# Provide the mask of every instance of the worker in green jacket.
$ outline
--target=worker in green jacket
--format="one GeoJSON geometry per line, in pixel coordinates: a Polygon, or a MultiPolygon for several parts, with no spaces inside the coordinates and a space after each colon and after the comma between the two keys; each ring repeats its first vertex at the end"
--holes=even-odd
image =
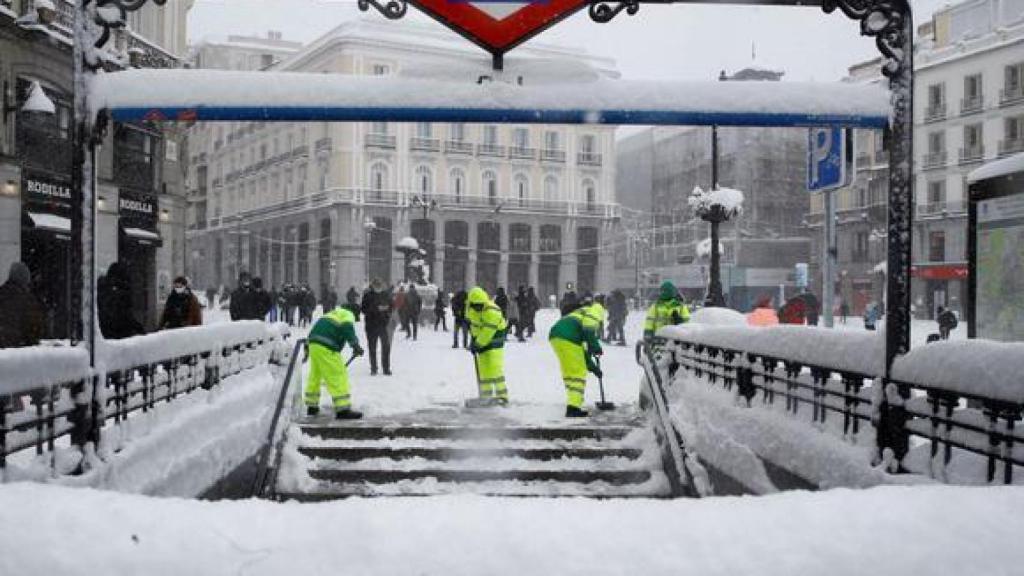
{"type": "Polygon", "coordinates": [[[318,415],[321,390],[321,382],[325,381],[333,402],[333,406],[338,419],[358,419],[362,417],[361,413],[352,409],[349,388],[348,370],[340,354],[346,343],[351,346],[354,358],[363,355],[363,350],[360,345],[354,329],[355,318],[352,312],[344,308],[336,308],[319,318],[308,335],[307,353],[311,363],[309,375],[305,391],[305,400],[308,415],[313,416],[318,415]]]}
{"type": "Polygon", "coordinates": [[[599,377],[604,376],[595,358],[603,354],[597,332],[605,319],[605,309],[598,303],[590,303],[581,306],[563,317],[554,324],[549,333],[549,341],[559,361],[567,400],[566,417],[584,417],[589,414],[583,408],[587,371],[592,372],[599,377]]]}
{"type": "Polygon", "coordinates": [[[674,283],[666,280],[662,283],[658,300],[648,310],[644,326],[644,340],[651,340],[657,331],[664,326],[681,324],[690,321],[690,312],[686,304],[681,301],[674,283]]]}
{"type": "Polygon", "coordinates": [[[465,319],[469,323],[470,339],[470,350],[473,354],[478,376],[479,401],[480,405],[507,405],[509,400],[503,365],[503,350],[507,333],[507,322],[499,307],[491,300],[484,289],[480,287],[474,287],[467,296],[465,319]]]}

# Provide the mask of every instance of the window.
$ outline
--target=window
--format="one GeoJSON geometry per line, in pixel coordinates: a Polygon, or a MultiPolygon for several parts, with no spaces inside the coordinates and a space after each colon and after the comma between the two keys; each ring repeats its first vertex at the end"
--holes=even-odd
{"type": "Polygon", "coordinates": [[[945,135],[943,131],[931,132],[928,137],[928,152],[932,155],[938,155],[945,151],[945,135]]]}
{"type": "Polygon", "coordinates": [[[371,70],[372,76],[386,76],[390,74],[390,67],[385,64],[373,64],[371,70]]]}
{"type": "Polygon", "coordinates": [[[421,122],[416,124],[416,134],[418,138],[427,139],[432,138],[432,125],[429,123],[421,122]]]}
{"type": "Polygon", "coordinates": [[[529,145],[529,131],[525,128],[515,128],[512,133],[513,139],[513,146],[517,149],[526,149],[529,145]]]}
{"type": "Polygon", "coordinates": [[[945,262],[945,235],[944,231],[933,231],[929,233],[929,261],[934,262],[945,262]]]}
{"type": "Polygon", "coordinates": [[[594,182],[588,179],[583,181],[583,191],[584,199],[588,207],[593,207],[596,202],[596,188],[594,182]]]}
{"type": "Polygon", "coordinates": [[[305,193],[305,186],[308,174],[308,166],[305,164],[301,164],[298,169],[297,180],[298,178],[297,187],[297,195],[302,197],[305,193]]]}
{"type": "Polygon", "coordinates": [[[414,184],[414,189],[421,194],[433,193],[433,177],[432,170],[426,166],[420,166],[415,169],[414,184]]]}
{"type": "Polygon", "coordinates": [[[376,121],[371,124],[370,132],[375,135],[388,135],[388,123],[381,121],[376,121]]]}
{"type": "Polygon", "coordinates": [[[1006,96],[1019,95],[1022,93],[1022,77],[1024,77],[1024,62],[1006,66],[1004,74],[1004,92],[1006,96]]]}
{"type": "Polygon", "coordinates": [[[497,175],[492,171],[489,170],[484,172],[482,176],[483,188],[486,195],[491,205],[496,205],[498,193],[497,184],[497,175]]]}
{"type": "Polygon", "coordinates": [[[980,73],[964,77],[964,98],[968,101],[980,100],[982,96],[982,76],[980,73]]]}
{"type": "Polygon", "coordinates": [[[928,198],[927,199],[928,204],[935,204],[944,203],[946,200],[946,184],[944,180],[934,181],[928,182],[927,189],[928,198]]]}
{"type": "Polygon", "coordinates": [[[978,123],[964,126],[964,148],[969,151],[979,151],[982,145],[982,124],[978,123]]]}
{"type": "Polygon", "coordinates": [[[284,191],[283,196],[286,201],[289,198],[293,181],[293,172],[290,167],[285,169],[284,176],[284,191]]]}
{"type": "Polygon", "coordinates": [[[1024,116],[1017,116],[1015,117],[1007,117],[1004,122],[1004,136],[1006,141],[1011,142],[1019,142],[1022,138],[1022,132],[1024,132],[1024,116]]]}
{"type": "Polygon", "coordinates": [[[941,83],[928,86],[928,110],[935,110],[943,108],[945,104],[945,87],[944,83],[941,83]]]}
{"type": "Polygon", "coordinates": [[[584,154],[594,154],[596,146],[595,143],[595,136],[587,134],[581,137],[580,144],[580,152],[584,154]]]}
{"type": "Polygon", "coordinates": [[[449,181],[451,193],[455,196],[456,203],[461,203],[462,197],[465,193],[465,174],[463,170],[459,168],[451,169],[449,181]]]}
{"type": "Polygon", "coordinates": [[[548,176],[544,182],[544,200],[547,202],[555,202],[558,198],[558,179],[553,176],[548,176]]]}
{"type": "Polygon", "coordinates": [[[387,165],[381,162],[377,162],[371,166],[370,173],[370,186],[372,190],[378,193],[388,188],[388,169],[387,165]]]}
{"type": "Polygon", "coordinates": [[[262,54],[261,57],[261,69],[265,69],[271,67],[274,63],[274,56],[271,54],[262,54]]]}
{"type": "Polygon", "coordinates": [[[524,174],[519,174],[515,176],[513,184],[517,199],[520,206],[524,206],[529,196],[529,180],[524,174]]]}
{"type": "Polygon", "coordinates": [[[319,177],[319,190],[323,191],[327,189],[328,167],[328,163],[324,161],[318,163],[319,177]]]}
{"type": "Polygon", "coordinates": [[[483,138],[484,144],[492,146],[497,145],[499,141],[498,134],[498,130],[497,126],[493,125],[484,126],[483,138]]]}
{"type": "Polygon", "coordinates": [[[560,149],[559,132],[550,130],[545,132],[545,139],[544,141],[546,150],[556,150],[560,149]]]}
{"type": "Polygon", "coordinates": [[[457,142],[462,142],[465,138],[465,124],[461,123],[454,123],[450,125],[449,130],[450,140],[457,142]]]}
{"type": "Polygon", "coordinates": [[[866,231],[859,231],[855,233],[852,257],[852,262],[866,262],[869,260],[868,249],[868,245],[869,233],[866,231]]]}

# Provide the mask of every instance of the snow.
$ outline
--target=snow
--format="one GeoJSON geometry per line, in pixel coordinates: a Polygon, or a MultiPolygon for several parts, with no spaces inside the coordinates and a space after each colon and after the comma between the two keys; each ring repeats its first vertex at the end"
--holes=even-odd
{"type": "Polygon", "coordinates": [[[716,189],[708,191],[703,190],[700,186],[696,186],[688,198],[689,205],[696,213],[705,213],[716,207],[720,206],[725,212],[731,216],[742,212],[744,197],[744,193],[738,190],[720,187],[716,189]]]}
{"type": "Polygon", "coordinates": [[[834,369],[869,375],[880,374],[884,366],[884,332],[855,332],[808,326],[783,326],[755,327],[723,326],[694,328],[689,324],[662,328],[656,335],[669,339],[675,339],[764,355],[780,359],[794,360],[805,365],[816,365],[830,367],[834,369]]]}
{"type": "Polygon", "coordinates": [[[897,380],[934,387],[944,390],[1017,403],[1024,403],[1024,387],[1021,382],[1021,376],[1024,372],[1024,343],[1006,343],[976,339],[972,340],[935,342],[929,345],[915,348],[907,355],[897,358],[893,366],[892,377],[897,380]]]}
{"type": "Polygon", "coordinates": [[[88,351],[83,348],[37,346],[33,347],[0,349],[0,395],[19,394],[41,387],[58,385],[81,380],[91,374],[88,351]]]}
{"type": "MultiPolygon", "coordinates": [[[[706,258],[710,257],[712,250],[712,242],[710,238],[705,238],[696,245],[695,251],[698,258],[706,258]]],[[[724,254],[725,252],[724,245],[719,241],[719,253],[724,254]]]]}
{"type": "Polygon", "coordinates": [[[698,500],[550,500],[486,498],[465,495],[430,498],[355,499],[314,505],[282,504],[262,501],[210,502],[163,499],[42,485],[16,484],[0,488],[0,534],[0,572],[7,574],[217,574],[387,574],[628,574],[716,575],[757,574],[763,576],[802,574],[860,575],[949,574],[1011,574],[1024,560],[1024,551],[1018,544],[1024,518],[1006,511],[1024,508],[1024,491],[1012,488],[895,487],[815,493],[795,492],[757,498],[722,498],[698,500]]]}
{"type": "MultiPolygon", "coordinates": [[[[30,87],[28,99],[23,104],[21,108],[21,112],[32,112],[53,115],[56,111],[55,104],[46,95],[38,81],[33,81],[30,87]]],[[[39,0],[36,1],[37,7],[39,7],[39,0]]],[[[48,8],[53,9],[52,3],[48,8]]]]}
{"type": "Polygon", "coordinates": [[[1019,153],[1014,155],[988,163],[974,170],[968,174],[968,183],[972,183],[980,181],[1009,175],[1015,173],[1024,171],[1024,153],[1019,153]]]}
{"type": "Polygon", "coordinates": [[[71,220],[68,218],[46,213],[42,213],[28,212],[28,215],[36,228],[61,232],[71,232],[71,220]]]}
{"type": "Polygon", "coordinates": [[[745,315],[729,308],[711,307],[704,307],[691,314],[690,323],[691,328],[696,325],[719,326],[747,326],[748,323],[745,315]]]}
{"type": "Polygon", "coordinates": [[[403,237],[397,244],[397,248],[412,251],[419,250],[419,245],[418,241],[414,238],[410,237],[403,237]]]}
{"type": "Polygon", "coordinates": [[[208,351],[214,351],[261,339],[267,341],[280,337],[280,327],[259,321],[244,321],[210,324],[202,326],[168,330],[121,340],[103,340],[97,343],[97,362],[109,371],[120,370],[208,351]]]}
{"type": "Polygon", "coordinates": [[[138,228],[125,228],[124,231],[127,236],[137,238],[149,240],[160,240],[161,238],[159,234],[155,232],[138,228]]]}
{"type": "Polygon", "coordinates": [[[587,116],[597,121],[632,124],[696,122],[700,118],[714,117],[719,124],[745,125],[792,124],[794,120],[801,125],[833,123],[871,127],[888,126],[890,110],[889,91],[878,85],[826,84],[791,82],[758,82],[632,81],[602,78],[593,81],[531,84],[527,77],[522,85],[499,82],[478,83],[479,75],[471,74],[458,81],[430,78],[381,77],[289,72],[247,72],[204,70],[147,70],[108,73],[97,77],[91,99],[95,111],[107,108],[118,118],[159,109],[170,119],[183,111],[194,111],[197,119],[261,119],[272,115],[275,108],[291,120],[376,119],[384,111],[394,120],[401,112],[403,120],[420,119],[468,118],[477,114],[501,112],[517,120],[545,123],[557,120],[580,122],[587,116]]]}

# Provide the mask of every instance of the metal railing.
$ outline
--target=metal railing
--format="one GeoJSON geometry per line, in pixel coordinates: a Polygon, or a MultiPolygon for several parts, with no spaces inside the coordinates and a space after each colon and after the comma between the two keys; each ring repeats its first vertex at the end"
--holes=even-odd
{"type": "Polygon", "coordinates": [[[981,145],[974,146],[965,148],[961,148],[959,152],[959,163],[962,164],[976,162],[980,162],[984,156],[984,146],[981,145]]]}
{"type": "Polygon", "coordinates": [[[998,152],[999,156],[1003,156],[1017,153],[1024,152],[1024,138],[1017,139],[1008,139],[999,141],[998,148],[998,152]]]}
{"type": "Polygon", "coordinates": [[[966,213],[967,209],[966,201],[961,200],[953,200],[949,201],[932,202],[921,204],[917,206],[918,215],[923,217],[928,216],[955,213],[966,213]]]}
{"type": "Polygon", "coordinates": [[[603,158],[601,154],[589,152],[579,152],[577,155],[577,164],[587,166],[601,166],[603,163],[603,158]]]}
{"type": "Polygon", "coordinates": [[[961,115],[974,114],[982,111],[984,107],[984,99],[982,95],[975,95],[977,96],[967,97],[961,99],[960,109],[961,115]]]}
{"type": "Polygon", "coordinates": [[[923,157],[922,163],[924,169],[944,167],[947,161],[947,154],[945,150],[926,153],[923,157]]]}
{"type": "Polygon", "coordinates": [[[364,146],[370,148],[395,149],[397,144],[395,136],[385,134],[369,133],[364,136],[364,146]]]}
{"type": "Polygon", "coordinates": [[[505,157],[505,146],[494,144],[477,144],[477,153],[479,156],[500,157],[505,157]]]}
{"type": "MultiPolygon", "coordinates": [[[[291,386],[292,378],[298,361],[301,365],[299,351],[306,344],[307,340],[303,338],[295,342],[284,379],[282,383],[266,440],[259,456],[257,472],[251,492],[251,496],[259,498],[268,496],[271,489],[276,483],[277,473],[280,467],[283,443],[287,436],[283,431],[279,436],[278,431],[291,386]]],[[[301,374],[299,379],[301,383],[301,374]]]]}
{"type": "MultiPolygon", "coordinates": [[[[8,458],[32,449],[37,457],[48,456],[51,475],[59,474],[55,448],[64,436],[81,451],[86,444],[98,444],[107,426],[127,421],[134,412],[159,411],[161,406],[200,388],[210,390],[227,378],[262,363],[279,363],[278,345],[285,337],[261,324],[251,337],[233,337],[225,335],[220,344],[212,348],[204,347],[197,330],[226,330],[209,326],[163,332],[122,341],[108,341],[109,349],[101,354],[99,363],[108,367],[103,375],[94,373],[88,368],[88,354],[82,349],[37,347],[2,351],[9,354],[35,355],[43,364],[48,354],[63,357],[38,373],[39,380],[47,383],[8,387],[0,396],[0,478],[7,481],[8,458]],[[69,359],[78,362],[73,376],[68,373],[69,359]]],[[[86,464],[84,458],[76,466],[75,473],[81,473],[86,464]]],[[[17,362],[13,355],[7,361],[17,362]]]]}
{"type": "Polygon", "coordinates": [[[440,140],[435,138],[412,137],[409,141],[409,147],[412,151],[435,152],[440,152],[440,140]]]}
{"type": "Polygon", "coordinates": [[[444,144],[444,150],[446,154],[459,154],[472,155],[474,147],[472,143],[461,140],[446,140],[444,144]]]}
{"type": "Polygon", "coordinates": [[[927,106],[925,109],[925,122],[932,122],[945,119],[946,115],[946,107],[945,103],[927,106]]]}
{"type": "Polygon", "coordinates": [[[509,159],[517,159],[534,160],[537,156],[537,150],[534,148],[513,146],[509,148],[509,159]]]}
{"type": "MultiPolygon", "coordinates": [[[[988,482],[1013,483],[1014,467],[1024,466],[1024,453],[1014,450],[1024,439],[1024,433],[1014,426],[1024,415],[1024,403],[1001,400],[926,382],[880,378],[872,369],[853,370],[836,362],[811,363],[795,358],[769,354],[755,349],[756,345],[728,346],[712,343],[716,336],[695,331],[693,336],[659,339],[658,344],[679,368],[735,394],[739,402],[752,409],[782,410],[792,418],[802,419],[818,430],[830,432],[841,441],[856,442],[862,433],[873,434],[876,448],[875,461],[884,464],[890,472],[911,472],[927,475],[942,481],[949,481],[950,465],[954,458],[962,459],[961,469],[979,456],[985,463],[984,475],[988,482]]],[[[836,358],[842,354],[830,355],[823,345],[821,358],[836,358]]]]}
{"type": "Polygon", "coordinates": [[[1024,86],[1020,85],[1015,87],[1003,88],[1000,92],[1000,105],[1003,106],[1009,105],[1024,101],[1024,86]]]}

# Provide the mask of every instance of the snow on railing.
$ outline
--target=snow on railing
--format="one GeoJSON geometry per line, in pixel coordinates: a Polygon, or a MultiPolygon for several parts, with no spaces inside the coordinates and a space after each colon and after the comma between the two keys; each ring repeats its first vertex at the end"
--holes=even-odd
{"type": "Polygon", "coordinates": [[[669,357],[670,372],[680,368],[731,391],[735,385],[737,398],[743,405],[782,410],[781,400],[785,400],[785,412],[795,418],[805,406],[814,427],[856,443],[865,422],[876,443],[875,461],[893,472],[913,472],[951,483],[1013,482],[1014,467],[1024,466],[1024,455],[1014,448],[1024,442],[1024,436],[1016,426],[1024,414],[1024,346],[976,340],[925,345],[896,360],[889,381],[882,378],[883,336],[872,333],[855,333],[807,327],[785,326],[771,328],[706,326],[691,324],[659,330],[656,346],[669,357]],[[831,413],[841,415],[841,422],[829,417],[831,413]]]}
{"type": "Polygon", "coordinates": [[[99,444],[107,419],[119,424],[135,410],[155,410],[159,402],[169,402],[200,387],[210,390],[227,377],[265,363],[278,363],[288,352],[282,345],[288,334],[286,325],[247,321],[165,331],[118,341],[104,341],[98,346],[96,368],[89,368],[88,353],[82,348],[39,347],[0,350],[0,480],[7,480],[4,474],[8,457],[34,447],[36,456],[47,455],[54,474],[80,471],[85,463],[85,446],[99,444]],[[70,465],[64,457],[59,464],[54,447],[62,436],[70,436],[69,443],[78,448],[70,465]]]}

